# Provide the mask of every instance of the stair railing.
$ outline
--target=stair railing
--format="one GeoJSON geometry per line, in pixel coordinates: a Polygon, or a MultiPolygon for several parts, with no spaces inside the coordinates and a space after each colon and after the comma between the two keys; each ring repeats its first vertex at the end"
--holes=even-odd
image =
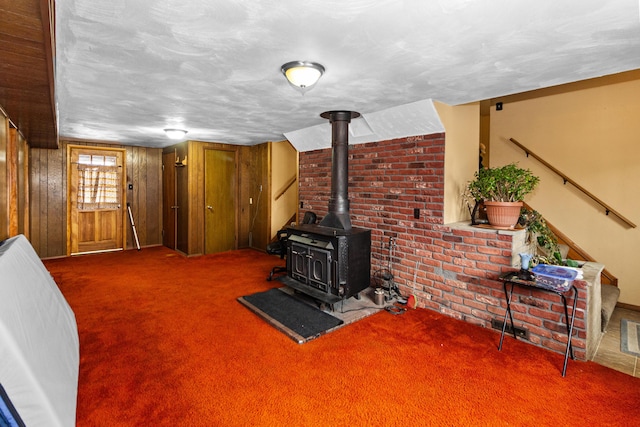
{"type": "Polygon", "coordinates": [[[522,144],[513,138],[509,140],[524,151],[527,157],[530,155],[562,178],[565,184],[568,182],[593,200],[605,209],[605,214],[608,216],[610,212],[626,224],[632,228],[636,228],[636,225],[617,211],[573,180],[530,150],[522,144]]]}
{"type": "Polygon", "coordinates": [[[295,174],[284,186],[282,190],[275,196],[274,201],[276,201],[286,193],[293,185],[297,181],[297,177],[295,174]]]}

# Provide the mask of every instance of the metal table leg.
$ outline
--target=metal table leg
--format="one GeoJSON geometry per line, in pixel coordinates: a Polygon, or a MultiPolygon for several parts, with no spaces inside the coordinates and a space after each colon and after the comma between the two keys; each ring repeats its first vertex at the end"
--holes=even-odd
{"type": "Polygon", "coordinates": [[[577,305],[578,295],[578,291],[573,284],[571,288],[573,291],[573,301],[571,318],[569,324],[569,318],[568,314],[567,309],[566,299],[564,295],[561,295],[564,304],[565,314],[565,318],[567,325],[568,332],[568,336],[567,347],[565,352],[564,363],[562,372],[562,376],[565,377],[568,361],[568,357],[570,353],[573,361],[574,357],[572,346],[572,335],[575,317],[575,313],[577,305]]]}
{"type": "Polygon", "coordinates": [[[573,330],[578,299],[578,291],[574,284],[570,286],[573,293],[573,297],[572,312],[570,317],[568,311],[567,298],[565,295],[568,291],[563,292],[545,287],[537,286],[533,282],[513,279],[513,272],[508,275],[502,277],[506,303],[506,307],[498,350],[502,349],[508,318],[512,327],[514,339],[517,339],[517,336],[514,324],[511,306],[514,289],[516,285],[520,286],[524,288],[533,289],[545,292],[550,292],[560,296],[563,303],[565,318],[565,324],[567,328],[567,342],[562,373],[565,378],[569,355],[573,359],[575,359],[572,343],[573,330]],[[511,285],[510,290],[506,285],[511,285]]]}
{"type": "Polygon", "coordinates": [[[514,288],[514,284],[510,282],[504,282],[503,287],[505,295],[506,303],[506,310],[505,315],[503,321],[503,325],[498,349],[500,352],[502,347],[507,323],[507,315],[509,318],[511,323],[513,334],[515,339],[517,339],[516,333],[513,320],[511,309],[510,307],[514,288]],[[507,284],[511,284],[510,292],[507,292],[507,284]]]}

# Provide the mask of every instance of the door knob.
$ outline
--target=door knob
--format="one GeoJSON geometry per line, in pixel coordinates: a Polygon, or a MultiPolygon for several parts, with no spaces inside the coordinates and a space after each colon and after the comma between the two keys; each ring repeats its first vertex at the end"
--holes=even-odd
{"type": "Polygon", "coordinates": [[[211,211],[213,211],[213,207],[211,205],[207,205],[206,208],[211,211]]]}

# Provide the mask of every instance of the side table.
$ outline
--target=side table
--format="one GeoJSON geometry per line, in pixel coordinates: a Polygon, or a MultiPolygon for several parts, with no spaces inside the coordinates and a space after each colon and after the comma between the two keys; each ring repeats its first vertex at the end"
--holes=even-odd
{"type": "Polygon", "coordinates": [[[568,333],[567,344],[565,352],[564,363],[562,372],[562,376],[565,377],[569,354],[574,359],[572,344],[572,336],[578,297],[578,289],[572,284],[566,289],[556,289],[539,283],[533,280],[526,280],[518,277],[518,272],[510,272],[502,275],[499,279],[503,282],[503,287],[505,295],[506,309],[498,350],[501,351],[507,324],[507,317],[509,318],[513,332],[514,338],[517,339],[511,308],[511,303],[514,289],[517,285],[525,289],[534,289],[540,291],[553,293],[560,296],[564,305],[565,319],[568,333]],[[568,312],[566,295],[571,289],[573,292],[573,303],[571,316],[569,317],[568,312]]]}

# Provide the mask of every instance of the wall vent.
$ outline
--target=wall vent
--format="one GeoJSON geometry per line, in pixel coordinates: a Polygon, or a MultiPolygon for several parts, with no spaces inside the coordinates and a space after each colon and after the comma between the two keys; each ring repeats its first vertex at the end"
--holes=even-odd
{"type": "MultiPolygon", "coordinates": [[[[529,336],[529,330],[516,326],[515,331],[517,337],[520,337],[528,340],[529,336]]],[[[493,319],[492,318],[491,323],[492,328],[501,331],[503,326],[503,320],[493,319]]],[[[505,331],[505,335],[513,335],[513,329],[510,323],[507,321],[507,326],[505,331]]]]}

